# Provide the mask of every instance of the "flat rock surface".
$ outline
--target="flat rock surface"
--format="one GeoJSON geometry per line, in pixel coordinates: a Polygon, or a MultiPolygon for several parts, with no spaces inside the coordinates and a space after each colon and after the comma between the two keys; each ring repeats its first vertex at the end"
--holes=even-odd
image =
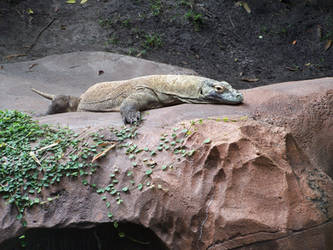
{"type": "Polygon", "coordinates": [[[16,63],[4,64],[2,69],[0,69],[0,109],[16,109],[21,111],[38,113],[45,112],[48,105],[47,100],[43,100],[30,90],[32,87],[42,91],[54,94],[66,94],[79,96],[92,85],[98,82],[118,80],[123,80],[145,75],[154,74],[195,74],[194,71],[161,63],[154,62],[127,56],[103,52],[76,52],[67,54],[48,56],[38,60],[16,63]]]}

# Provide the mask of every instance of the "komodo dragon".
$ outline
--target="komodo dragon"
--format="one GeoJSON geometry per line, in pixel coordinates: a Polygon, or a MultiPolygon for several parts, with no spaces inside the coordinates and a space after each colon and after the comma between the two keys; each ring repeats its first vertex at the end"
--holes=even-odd
{"type": "Polygon", "coordinates": [[[79,97],[60,95],[52,95],[33,89],[34,92],[52,101],[46,114],[52,114],[65,112],[82,111],[93,111],[97,112],[120,111],[124,122],[132,124],[140,121],[140,111],[183,103],[212,104],[240,104],[243,100],[243,94],[232,88],[230,84],[224,81],[218,81],[202,77],[190,75],[151,75],[128,80],[97,83],[91,87],[79,97]]]}

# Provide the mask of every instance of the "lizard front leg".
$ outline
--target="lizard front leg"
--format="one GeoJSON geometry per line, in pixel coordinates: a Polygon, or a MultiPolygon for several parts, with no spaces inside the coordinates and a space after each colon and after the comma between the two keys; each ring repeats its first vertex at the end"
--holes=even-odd
{"type": "Polygon", "coordinates": [[[120,107],[120,112],[123,120],[125,124],[128,123],[130,124],[139,123],[139,122],[141,118],[140,111],[161,107],[163,106],[156,93],[148,89],[146,89],[134,93],[129,96],[125,99],[123,101],[120,107]]]}

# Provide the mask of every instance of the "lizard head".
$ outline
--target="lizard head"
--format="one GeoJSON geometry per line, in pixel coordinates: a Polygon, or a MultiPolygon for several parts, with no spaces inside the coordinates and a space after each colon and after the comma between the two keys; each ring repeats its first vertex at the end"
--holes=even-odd
{"type": "Polygon", "coordinates": [[[243,102],[243,94],[239,92],[239,91],[235,89],[228,83],[224,81],[219,82],[215,81],[205,80],[200,90],[200,94],[202,99],[207,101],[210,103],[236,104],[239,104],[243,102]]]}

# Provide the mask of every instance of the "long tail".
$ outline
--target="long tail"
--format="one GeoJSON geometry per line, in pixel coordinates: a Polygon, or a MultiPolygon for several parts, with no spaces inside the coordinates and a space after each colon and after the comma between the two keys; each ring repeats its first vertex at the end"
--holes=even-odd
{"type": "Polygon", "coordinates": [[[45,98],[50,100],[54,100],[56,96],[54,95],[42,92],[33,88],[31,88],[32,91],[45,98]]]}

